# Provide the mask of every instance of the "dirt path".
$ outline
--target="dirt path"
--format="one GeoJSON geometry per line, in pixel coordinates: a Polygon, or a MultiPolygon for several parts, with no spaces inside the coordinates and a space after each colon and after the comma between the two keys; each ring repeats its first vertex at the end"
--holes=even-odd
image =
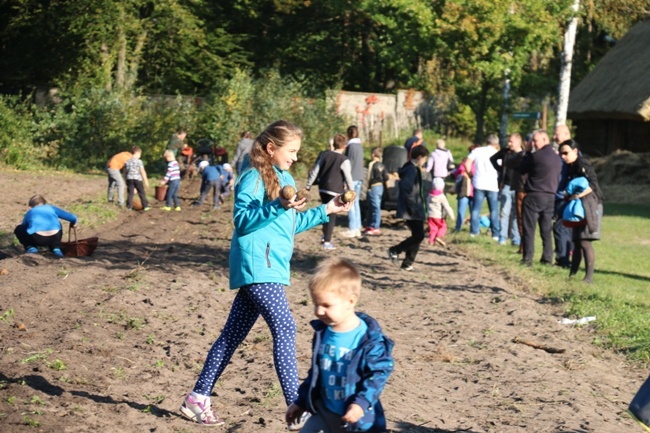
{"type": "MultiPolygon", "coordinates": [[[[118,219],[93,231],[85,229],[82,236],[98,235],[102,241],[94,257],[57,260],[48,254],[22,255],[15,246],[2,249],[7,256],[0,264],[8,273],[0,278],[0,388],[0,430],[10,432],[190,432],[199,428],[176,415],[184,394],[191,389],[208,350],[223,325],[235,292],[228,290],[228,257],[232,202],[228,202],[219,213],[190,207],[186,200],[181,212],[164,213],[156,203],[149,213],[121,212],[118,219]]],[[[395,343],[396,368],[382,398],[392,432],[587,432],[612,433],[640,431],[624,413],[629,401],[647,373],[630,368],[622,357],[594,348],[589,327],[577,328],[558,324],[562,311],[466,256],[454,244],[447,250],[423,247],[415,273],[403,273],[385,257],[386,247],[407,236],[386,214],[387,226],[380,237],[339,242],[335,253],[352,260],[361,267],[365,283],[360,308],[375,317],[395,343]],[[565,351],[554,354],[519,343],[518,339],[565,351]]],[[[270,332],[260,321],[240,348],[215,388],[214,407],[228,423],[220,430],[232,432],[283,432],[283,401],[272,365],[270,332]]],[[[34,192],[41,192],[62,208],[76,200],[100,197],[105,187],[105,179],[0,172],[0,186],[6,195],[0,213],[0,230],[10,234],[25,209],[24,204],[34,192]]],[[[306,281],[314,264],[328,253],[320,250],[319,229],[298,235],[292,269],[292,286],[287,290],[298,326],[298,350],[301,375],[306,373],[310,352],[312,310],[306,291],[306,281]]],[[[187,200],[196,195],[198,184],[183,192],[187,200]]]]}

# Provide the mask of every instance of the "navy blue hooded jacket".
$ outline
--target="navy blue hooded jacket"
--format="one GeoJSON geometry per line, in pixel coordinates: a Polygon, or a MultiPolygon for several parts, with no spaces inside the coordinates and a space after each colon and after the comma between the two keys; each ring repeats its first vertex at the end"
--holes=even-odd
{"type": "MultiPolygon", "coordinates": [[[[366,314],[356,312],[357,316],[367,324],[368,329],[355,350],[347,370],[346,386],[345,391],[346,396],[345,407],[355,403],[364,410],[364,414],[358,422],[348,426],[347,431],[366,432],[384,432],[386,428],[386,419],[379,398],[388,378],[394,367],[394,363],[391,354],[394,343],[382,331],[376,320],[366,314]]],[[[319,380],[318,352],[321,341],[327,326],[321,320],[315,320],[310,323],[315,330],[312,348],[313,352],[312,363],[308,376],[298,389],[299,396],[294,404],[316,414],[314,401],[321,398],[319,380]]]]}

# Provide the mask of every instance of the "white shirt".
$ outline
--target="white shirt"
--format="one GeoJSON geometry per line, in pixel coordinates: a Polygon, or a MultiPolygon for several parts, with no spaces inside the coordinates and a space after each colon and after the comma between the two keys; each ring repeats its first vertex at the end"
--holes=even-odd
{"type": "Polygon", "coordinates": [[[490,161],[490,157],[498,151],[492,146],[487,145],[475,149],[469,154],[468,158],[474,161],[475,167],[475,172],[472,180],[473,188],[488,191],[498,191],[498,173],[490,161]]]}

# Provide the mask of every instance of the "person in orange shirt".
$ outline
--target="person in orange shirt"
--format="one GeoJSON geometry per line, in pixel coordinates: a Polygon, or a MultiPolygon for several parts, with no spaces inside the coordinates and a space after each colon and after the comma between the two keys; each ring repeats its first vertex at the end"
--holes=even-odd
{"type": "Polygon", "coordinates": [[[118,206],[124,207],[125,203],[125,182],[121,172],[125,166],[126,162],[133,157],[132,152],[125,151],[115,155],[111,158],[109,160],[107,164],[108,186],[107,198],[108,202],[113,202],[115,189],[117,188],[117,196],[118,206]]]}

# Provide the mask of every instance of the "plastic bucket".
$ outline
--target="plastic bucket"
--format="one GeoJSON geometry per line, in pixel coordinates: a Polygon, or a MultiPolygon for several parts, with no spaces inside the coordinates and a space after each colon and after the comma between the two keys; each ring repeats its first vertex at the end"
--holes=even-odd
{"type": "Polygon", "coordinates": [[[164,201],[166,196],[167,189],[167,185],[162,185],[160,186],[156,186],[155,189],[155,198],[159,201],[164,201]]]}

